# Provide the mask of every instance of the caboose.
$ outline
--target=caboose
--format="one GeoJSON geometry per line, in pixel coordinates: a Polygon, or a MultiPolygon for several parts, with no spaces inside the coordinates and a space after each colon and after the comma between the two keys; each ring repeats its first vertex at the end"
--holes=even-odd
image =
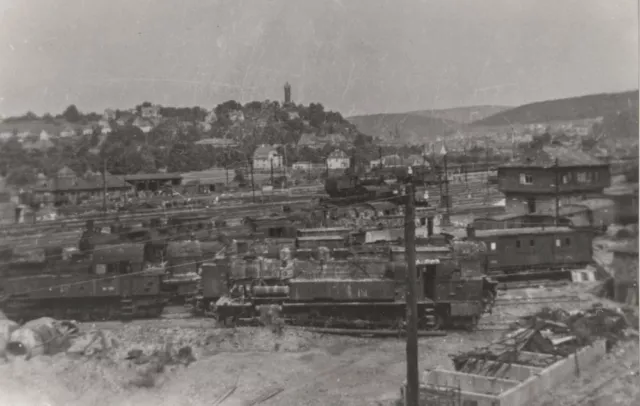
{"type": "Polygon", "coordinates": [[[549,227],[535,227],[481,230],[476,230],[472,227],[467,228],[467,238],[472,240],[483,241],[487,246],[486,259],[486,269],[488,274],[500,280],[531,279],[539,278],[543,275],[553,278],[566,278],[568,273],[561,270],[577,269],[592,263],[594,232],[589,229],[555,226],[549,227]]]}

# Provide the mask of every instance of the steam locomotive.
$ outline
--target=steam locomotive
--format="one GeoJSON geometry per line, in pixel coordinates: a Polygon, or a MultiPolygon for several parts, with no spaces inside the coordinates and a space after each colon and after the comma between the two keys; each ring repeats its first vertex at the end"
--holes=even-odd
{"type": "MultiPolygon", "coordinates": [[[[278,266],[266,266],[254,258],[245,259],[243,267],[223,259],[203,264],[200,292],[194,299],[192,307],[194,314],[211,316],[226,326],[259,321],[265,308],[277,310],[281,318],[288,324],[319,327],[371,329],[400,329],[404,326],[406,310],[406,264],[392,251],[390,261],[383,259],[377,261],[331,260],[326,258],[315,262],[286,259],[278,266]]],[[[425,247],[427,256],[417,262],[418,304],[419,325],[424,331],[455,326],[473,329],[483,313],[489,309],[495,299],[497,283],[479,273],[462,275],[461,266],[464,262],[456,258],[455,246],[425,247]]],[[[473,260],[477,265],[481,260],[473,260]]]]}

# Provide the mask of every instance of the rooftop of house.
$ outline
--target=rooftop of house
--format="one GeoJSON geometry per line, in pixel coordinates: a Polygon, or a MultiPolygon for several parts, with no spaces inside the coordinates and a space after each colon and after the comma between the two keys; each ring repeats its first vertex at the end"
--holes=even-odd
{"type": "Polygon", "coordinates": [[[568,227],[554,226],[548,227],[529,227],[523,228],[503,229],[481,230],[475,230],[476,236],[480,238],[485,237],[512,236],[521,236],[541,234],[565,234],[575,232],[572,228],[568,227]]]}
{"type": "Polygon", "coordinates": [[[254,153],[253,156],[254,159],[268,159],[270,155],[271,152],[277,152],[276,148],[272,146],[268,145],[262,145],[257,148],[254,153]]]}
{"type": "Polygon", "coordinates": [[[335,150],[329,154],[328,159],[349,159],[349,157],[344,151],[337,149],[335,150]]]}
{"type": "MultiPolygon", "coordinates": [[[[130,187],[125,181],[123,177],[107,174],[103,180],[101,173],[85,177],[69,176],[57,176],[47,180],[39,180],[37,186],[34,190],[38,192],[56,192],[79,191],[90,191],[103,190],[106,184],[107,189],[126,189],[130,187]]],[[[69,173],[65,171],[64,173],[69,173]]]]}
{"type": "Polygon", "coordinates": [[[305,133],[303,134],[302,134],[298,142],[298,146],[324,145],[329,141],[327,140],[323,140],[316,136],[315,134],[311,133],[305,133]]]}
{"type": "Polygon", "coordinates": [[[178,173],[152,173],[148,174],[142,173],[137,174],[125,175],[123,180],[130,181],[134,181],[157,180],[175,180],[182,179],[182,175],[178,173]]]}
{"type": "Polygon", "coordinates": [[[546,145],[540,148],[531,148],[526,151],[519,157],[508,163],[501,165],[503,167],[512,167],[516,168],[527,167],[531,167],[548,168],[557,165],[561,167],[578,167],[605,166],[607,164],[583,151],[579,149],[556,145],[546,145]]]}

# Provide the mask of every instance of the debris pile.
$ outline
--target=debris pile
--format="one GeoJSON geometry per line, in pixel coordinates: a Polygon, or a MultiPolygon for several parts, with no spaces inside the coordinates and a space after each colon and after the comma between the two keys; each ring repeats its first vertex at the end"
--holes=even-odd
{"type": "Polygon", "coordinates": [[[13,325],[8,325],[10,333],[8,339],[4,338],[5,345],[2,349],[6,358],[10,360],[18,358],[30,359],[36,356],[45,355],[52,355],[64,351],[69,348],[72,339],[77,336],[79,331],[78,326],[74,321],[60,321],[47,317],[37,319],[32,320],[21,326],[13,325]]]}
{"type": "Polygon", "coordinates": [[[512,325],[512,330],[500,339],[486,347],[451,356],[456,370],[467,373],[478,373],[478,369],[486,366],[485,361],[493,361],[494,366],[515,363],[544,368],[574,353],[598,339],[606,340],[608,351],[621,340],[638,336],[637,331],[632,328],[625,314],[619,309],[610,309],[595,303],[591,308],[583,311],[567,311],[560,309],[545,308],[534,314],[523,317],[512,325]]]}
{"type": "Polygon", "coordinates": [[[186,367],[193,363],[196,359],[190,346],[181,347],[178,351],[174,351],[173,345],[169,342],[163,350],[156,350],[149,354],[145,354],[143,350],[139,349],[130,350],[127,355],[126,359],[136,367],[136,374],[130,382],[130,385],[138,387],[145,387],[150,388],[158,385],[163,377],[162,374],[174,368],[182,366],[186,367]]]}
{"type": "Polygon", "coordinates": [[[612,346],[622,339],[637,335],[624,312],[620,309],[605,308],[602,304],[596,303],[591,308],[581,311],[573,311],[569,312],[559,309],[544,308],[539,312],[529,316],[525,316],[515,323],[514,327],[526,328],[538,331],[553,344],[556,349],[565,355],[572,353],[579,348],[589,345],[596,339],[603,339],[607,340],[608,345],[612,346]]]}

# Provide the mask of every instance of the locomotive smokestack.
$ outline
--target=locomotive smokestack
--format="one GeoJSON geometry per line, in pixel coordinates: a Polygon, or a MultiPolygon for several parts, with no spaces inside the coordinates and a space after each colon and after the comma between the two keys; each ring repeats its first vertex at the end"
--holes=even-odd
{"type": "Polygon", "coordinates": [[[466,228],[467,238],[472,239],[474,239],[476,235],[476,231],[472,224],[468,224],[466,228]]]}

